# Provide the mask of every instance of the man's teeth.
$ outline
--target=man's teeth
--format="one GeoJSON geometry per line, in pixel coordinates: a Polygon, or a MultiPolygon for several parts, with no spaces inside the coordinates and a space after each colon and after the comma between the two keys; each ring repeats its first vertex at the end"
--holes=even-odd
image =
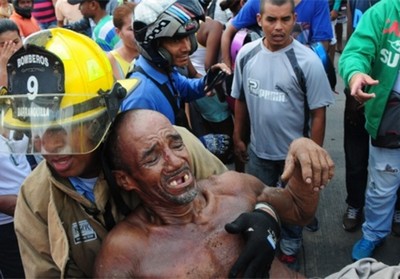
{"type": "MultiPolygon", "coordinates": [[[[184,182],[188,181],[189,177],[188,173],[187,175],[186,173],[183,177],[183,182],[184,182]]],[[[173,187],[178,185],[178,182],[175,180],[173,180],[170,184],[170,186],[174,186],[173,187]]]]}

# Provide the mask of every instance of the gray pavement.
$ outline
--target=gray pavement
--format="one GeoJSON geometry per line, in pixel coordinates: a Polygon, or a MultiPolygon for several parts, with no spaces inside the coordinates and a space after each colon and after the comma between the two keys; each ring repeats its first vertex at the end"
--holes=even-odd
{"type": "MultiPolygon", "coordinates": [[[[346,196],[343,142],[343,114],[345,102],[345,97],[343,93],[343,81],[338,76],[338,85],[336,89],[340,94],[335,95],[336,103],[327,109],[327,121],[324,147],[328,150],[336,165],[334,177],[326,189],[322,191],[319,205],[317,213],[317,217],[320,222],[320,230],[313,233],[304,230],[304,240],[303,249],[300,257],[301,273],[308,278],[322,278],[339,270],[346,265],[351,263],[351,252],[353,244],[361,237],[361,230],[352,233],[344,231],[342,227],[342,217],[347,205],[345,201],[346,196]]],[[[389,265],[394,265],[400,263],[400,238],[391,236],[386,239],[382,246],[377,249],[375,255],[376,259],[381,261],[389,265]]],[[[338,53],[336,57],[338,60],[338,53]]]]}

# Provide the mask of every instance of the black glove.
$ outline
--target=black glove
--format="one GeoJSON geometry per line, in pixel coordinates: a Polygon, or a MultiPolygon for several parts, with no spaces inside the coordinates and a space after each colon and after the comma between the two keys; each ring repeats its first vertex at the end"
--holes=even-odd
{"type": "Polygon", "coordinates": [[[217,69],[209,69],[205,77],[205,92],[211,91],[213,89],[224,81],[227,76],[227,74],[223,71],[221,69],[215,68],[217,69]]]}
{"type": "Polygon", "coordinates": [[[252,212],[242,214],[234,221],[225,225],[225,230],[229,233],[236,234],[243,233],[246,240],[246,244],[238,259],[230,270],[229,275],[230,278],[236,278],[240,273],[245,278],[268,278],[271,265],[274,258],[277,242],[280,235],[280,228],[279,224],[274,217],[261,209],[257,209],[252,212]]]}

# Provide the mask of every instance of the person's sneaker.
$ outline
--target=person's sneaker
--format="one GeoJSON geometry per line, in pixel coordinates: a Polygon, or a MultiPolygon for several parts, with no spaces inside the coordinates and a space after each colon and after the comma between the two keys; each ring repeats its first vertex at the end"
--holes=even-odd
{"type": "Polygon", "coordinates": [[[288,267],[293,270],[299,272],[300,270],[300,266],[297,259],[296,255],[287,255],[280,251],[277,255],[277,258],[288,267]]]}
{"type": "Polygon", "coordinates": [[[306,228],[306,230],[311,232],[315,232],[319,230],[319,223],[317,218],[315,216],[314,218],[309,224],[304,227],[305,230],[306,228]]]}
{"type": "Polygon", "coordinates": [[[396,236],[400,236],[400,210],[395,210],[393,218],[392,227],[392,233],[396,236]]]}
{"type": "Polygon", "coordinates": [[[362,208],[355,208],[351,206],[348,206],[343,216],[343,220],[342,222],[344,230],[349,231],[354,231],[360,227],[362,223],[362,208]]]}
{"type": "Polygon", "coordinates": [[[380,245],[382,242],[382,240],[377,241],[373,241],[367,240],[363,237],[353,246],[352,253],[352,257],[353,261],[356,261],[363,258],[371,257],[376,247],[380,245]]]}

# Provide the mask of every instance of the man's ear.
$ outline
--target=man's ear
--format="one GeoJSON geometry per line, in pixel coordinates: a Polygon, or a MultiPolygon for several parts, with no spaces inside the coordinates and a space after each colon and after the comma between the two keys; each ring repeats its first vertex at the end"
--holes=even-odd
{"type": "Polygon", "coordinates": [[[259,27],[262,27],[262,17],[260,13],[257,13],[256,19],[257,17],[257,23],[259,27]]]}
{"type": "Polygon", "coordinates": [[[125,171],[119,170],[113,170],[112,173],[118,185],[126,191],[128,191],[137,190],[138,188],[136,181],[128,175],[127,174],[125,171]]]}

